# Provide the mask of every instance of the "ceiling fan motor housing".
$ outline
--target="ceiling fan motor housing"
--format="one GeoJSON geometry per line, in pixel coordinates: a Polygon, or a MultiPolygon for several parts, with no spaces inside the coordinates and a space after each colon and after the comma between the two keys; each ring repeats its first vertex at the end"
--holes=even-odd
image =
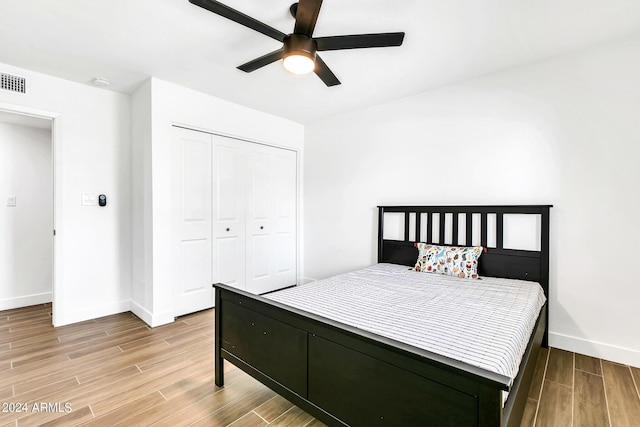
{"type": "Polygon", "coordinates": [[[317,44],[315,40],[303,34],[295,34],[295,33],[287,36],[284,41],[284,57],[291,55],[304,55],[315,61],[317,48],[317,44]]]}

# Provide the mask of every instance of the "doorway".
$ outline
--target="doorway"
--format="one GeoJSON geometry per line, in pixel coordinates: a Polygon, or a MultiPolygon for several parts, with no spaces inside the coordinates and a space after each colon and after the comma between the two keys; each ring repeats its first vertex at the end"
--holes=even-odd
{"type": "Polygon", "coordinates": [[[38,304],[53,302],[54,278],[54,171],[53,116],[34,115],[24,111],[0,110],[0,236],[0,310],[4,310],[38,304]]]}

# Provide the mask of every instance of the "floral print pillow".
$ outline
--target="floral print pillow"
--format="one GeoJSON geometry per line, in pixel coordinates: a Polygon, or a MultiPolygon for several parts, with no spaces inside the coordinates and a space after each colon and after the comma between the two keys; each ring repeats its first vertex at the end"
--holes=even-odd
{"type": "Polygon", "coordinates": [[[483,250],[483,246],[468,247],[440,246],[423,243],[415,243],[414,247],[418,248],[418,258],[414,268],[417,271],[434,273],[448,275],[463,278],[471,278],[478,279],[478,260],[483,250]]]}

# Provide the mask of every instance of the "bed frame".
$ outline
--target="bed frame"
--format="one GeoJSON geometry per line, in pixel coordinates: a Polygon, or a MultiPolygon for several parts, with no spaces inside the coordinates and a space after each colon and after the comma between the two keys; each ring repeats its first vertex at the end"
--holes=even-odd
{"type": "MultiPolygon", "coordinates": [[[[508,377],[383,337],[221,284],[215,284],[215,384],[224,385],[223,363],[225,359],[320,420],[331,426],[421,425],[448,426],[519,426],[540,347],[547,345],[547,304],[542,308],[513,385],[508,377]],[[506,404],[502,404],[502,391],[510,391],[506,404]]],[[[447,244],[471,245],[471,236],[479,235],[482,246],[487,247],[489,219],[495,219],[495,247],[489,247],[480,259],[480,275],[538,281],[548,298],[549,276],[549,205],[529,206],[379,206],[378,261],[412,266],[417,258],[416,241],[439,242],[447,244]],[[516,250],[503,247],[504,214],[539,214],[540,250],[516,250]],[[404,239],[385,239],[385,217],[387,213],[404,215],[404,239]],[[433,232],[434,218],[439,218],[437,230],[433,232]],[[479,221],[480,232],[474,232],[479,221]]]]}

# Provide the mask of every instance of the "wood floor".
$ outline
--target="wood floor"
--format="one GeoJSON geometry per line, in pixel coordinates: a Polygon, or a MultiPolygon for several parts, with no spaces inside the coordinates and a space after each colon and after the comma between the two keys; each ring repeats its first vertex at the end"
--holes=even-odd
{"type": "Polygon", "coordinates": [[[553,348],[542,350],[537,363],[535,377],[529,393],[529,397],[521,425],[525,427],[535,426],[616,427],[640,427],[640,369],[553,348]]]}
{"type": "MultiPolygon", "coordinates": [[[[217,388],[213,382],[213,310],[180,317],[175,323],[151,329],[130,313],[121,314],[58,328],[51,327],[51,306],[41,305],[0,312],[0,426],[90,425],[105,426],[289,426],[323,426],[318,421],[231,365],[225,364],[225,388],[217,388]]],[[[640,426],[640,370],[555,349],[542,352],[522,426],[640,426]]]]}

